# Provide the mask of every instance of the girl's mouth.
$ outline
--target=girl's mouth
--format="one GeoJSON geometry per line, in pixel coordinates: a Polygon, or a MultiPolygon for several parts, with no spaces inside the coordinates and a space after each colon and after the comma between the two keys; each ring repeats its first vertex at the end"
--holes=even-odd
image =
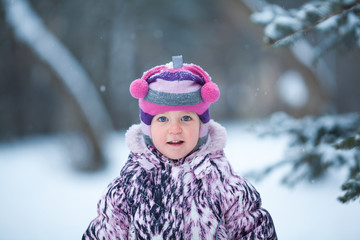
{"type": "Polygon", "coordinates": [[[174,141],[170,141],[166,143],[173,146],[175,146],[181,145],[184,141],[180,140],[176,140],[174,141]]]}

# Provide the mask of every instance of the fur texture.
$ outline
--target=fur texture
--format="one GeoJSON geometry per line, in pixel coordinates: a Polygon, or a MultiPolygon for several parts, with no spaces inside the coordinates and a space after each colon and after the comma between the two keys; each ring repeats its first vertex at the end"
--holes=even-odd
{"type": "Polygon", "coordinates": [[[82,239],[243,239],[264,239],[273,240],[277,239],[273,223],[270,214],[261,207],[260,195],[246,179],[235,174],[224,155],[223,149],[225,145],[226,135],[225,129],[212,120],[209,125],[209,140],[195,152],[182,159],[176,160],[171,160],[160,154],[155,148],[146,146],[144,142],[140,125],[131,126],[126,135],[127,143],[131,150],[129,157],[119,176],[109,185],[106,193],[98,203],[98,216],[92,221],[84,234],[82,239]]]}

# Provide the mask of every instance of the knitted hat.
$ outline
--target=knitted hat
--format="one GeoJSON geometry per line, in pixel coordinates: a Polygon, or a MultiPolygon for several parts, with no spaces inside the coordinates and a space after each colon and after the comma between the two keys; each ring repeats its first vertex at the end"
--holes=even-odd
{"type": "Polygon", "coordinates": [[[145,72],[141,78],[133,81],[130,86],[130,92],[133,97],[139,99],[140,114],[140,118],[142,126],[142,130],[148,143],[151,142],[150,124],[154,116],[161,113],[169,111],[189,111],[197,113],[202,123],[200,129],[200,142],[206,140],[208,129],[207,124],[210,120],[209,108],[210,104],[218,100],[220,93],[218,86],[212,82],[210,76],[199,66],[192,64],[182,64],[182,56],[176,56],[172,58],[173,61],[165,65],[157,66],[145,72]]]}

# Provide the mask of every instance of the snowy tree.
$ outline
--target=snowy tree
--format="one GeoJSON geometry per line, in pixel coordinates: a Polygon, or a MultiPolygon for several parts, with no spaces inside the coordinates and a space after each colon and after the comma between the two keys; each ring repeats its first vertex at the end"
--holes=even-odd
{"type": "Polygon", "coordinates": [[[315,48],[314,61],[321,57],[324,52],[340,45],[344,47],[350,48],[355,45],[360,49],[360,1],[356,0],[328,0],[326,1],[310,1],[306,3],[298,9],[291,9],[287,10],[276,4],[268,4],[263,7],[261,11],[253,13],[250,19],[256,23],[264,26],[264,41],[273,46],[284,46],[292,44],[295,41],[304,37],[307,32],[314,31],[322,33],[322,38],[315,48]]]}
{"type": "MultiPolygon", "coordinates": [[[[360,197],[360,161],[359,157],[359,153],[355,159],[354,165],[349,168],[349,178],[342,186],[342,190],[346,191],[345,192],[344,196],[339,197],[339,200],[344,203],[345,203],[351,200],[354,200],[360,197]]],[[[356,149],[358,154],[360,149],[360,131],[357,131],[355,135],[349,137],[343,140],[339,143],[334,146],[338,149],[356,149]]]]}
{"type": "MultiPolygon", "coordinates": [[[[360,198],[360,114],[355,113],[340,115],[328,115],[316,117],[307,117],[303,119],[295,119],[283,114],[274,114],[271,118],[268,125],[260,132],[268,134],[289,134],[292,138],[286,159],[267,167],[262,171],[249,174],[260,179],[269,173],[283,165],[292,165],[292,170],[283,178],[283,182],[289,185],[293,185],[304,179],[311,181],[321,178],[331,169],[340,169],[344,167],[348,170],[348,179],[343,183],[342,190],[346,192],[337,199],[344,203],[360,198]]],[[[293,50],[298,41],[307,42],[307,34],[311,32],[317,34],[319,41],[312,45],[312,53],[308,59],[309,67],[314,63],[320,61],[324,53],[335,47],[350,49],[354,47],[360,48],[360,1],[350,0],[329,0],[325,1],[309,1],[297,9],[285,9],[281,6],[260,1],[255,1],[257,5],[246,3],[255,11],[251,16],[252,21],[264,27],[264,42],[273,47],[289,47],[293,50]],[[262,9],[256,12],[255,7],[262,9]]]]}
{"type": "Polygon", "coordinates": [[[356,113],[352,113],[339,115],[326,115],[318,117],[306,117],[302,119],[296,119],[291,117],[284,113],[277,113],[272,115],[269,120],[258,125],[257,131],[264,136],[269,134],[276,135],[287,135],[291,138],[286,155],[283,160],[265,168],[261,171],[249,173],[249,176],[258,180],[262,179],[274,170],[287,165],[291,165],[291,171],[283,177],[282,182],[287,185],[292,186],[302,180],[315,181],[321,179],[331,169],[339,170],[345,168],[348,172],[348,178],[342,186],[345,194],[338,199],[342,202],[347,202],[351,200],[356,200],[360,195],[360,134],[359,130],[360,122],[360,114],[356,113]]]}

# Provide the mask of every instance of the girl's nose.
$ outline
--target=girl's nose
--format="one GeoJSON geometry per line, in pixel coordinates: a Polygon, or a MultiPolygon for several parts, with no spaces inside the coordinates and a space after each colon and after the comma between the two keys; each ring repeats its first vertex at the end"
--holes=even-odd
{"type": "Polygon", "coordinates": [[[182,131],[180,124],[176,122],[172,123],[171,123],[169,130],[169,133],[172,134],[180,134],[182,131]]]}

